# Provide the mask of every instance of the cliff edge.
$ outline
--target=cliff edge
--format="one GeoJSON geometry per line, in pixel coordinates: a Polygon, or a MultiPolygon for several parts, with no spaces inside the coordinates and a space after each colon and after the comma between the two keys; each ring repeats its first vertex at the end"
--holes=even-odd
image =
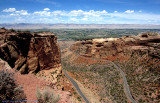
{"type": "Polygon", "coordinates": [[[57,37],[53,34],[49,32],[39,33],[40,34],[35,33],[19,31],[9,30],[5,30],[7,29],[4,28],[0,29],[0,38],[1,36],[0,45],[0,58],[3,60],[7,61],[10,66],[15,69],[19,71],[20,71],[21,74],[26,74],[30,72],[33,73],[38,73],[39,71],[48,70],[53,70],[55,72],[56,76],[60,74],[62,70],[61,67],[60,51],[59,47],[57,43],[57,37]]]}

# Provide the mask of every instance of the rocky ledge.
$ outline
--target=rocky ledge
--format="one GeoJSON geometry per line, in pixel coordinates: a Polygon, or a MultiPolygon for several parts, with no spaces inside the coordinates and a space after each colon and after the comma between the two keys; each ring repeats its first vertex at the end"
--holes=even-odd
{"type": "Polygon", "coordinates": [[[157,33],[153,33],[149,32],[147,33],[143,33],[136,36],[126,36],[119,38],[107,38],[97,39],[82,41],[80,41],[74,44],[70,49],[73,51],[78,53],[83,56],[90,57],[103,58],[107,58],[111,56],[117,56],[121,55],[121,56],[129,52],[134,52],[138,50],[142,51],[141,52],[145,51],[150,51],[149,54],[158,58],[160,58],[160,52],[159,54],[160,46],[160,35],[157,33]]]}
{"type": "Polygon", "coordinates": [[[7,61],[10,66],[15,69],[19,71],[23,74],[26,74],[30,72],[33,73],[38,73],[39,71],[46,70],[52,70],[52,68],[57,75],[60,73],[61,73],[61,66],[60,51],[59,47],[57,43],[57,37],[53,34],[49,32],[41,33],[37,33],[25,32],[21,31],[7,30],[5,28],[1,28],[3,29],[0,29],[0,35],[1,39],[0,42],[0,58],[3,60],[7,61]]]}

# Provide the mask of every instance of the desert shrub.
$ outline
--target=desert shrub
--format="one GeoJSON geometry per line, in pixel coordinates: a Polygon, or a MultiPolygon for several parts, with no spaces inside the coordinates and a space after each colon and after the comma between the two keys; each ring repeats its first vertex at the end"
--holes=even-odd
{"type": "Polygon", "coordinates": [[[160,34],[157,32],[148,32],[140,34],[141,37],[145,37],[152,36],[158,36],[160,34]]]}
{"type": "Polygon", "coordinates": [[[5,27],[1,27],[3,28],[0,28],[1,29],[5,29],[5,27]]]}
{"type": "Polygon", "coordinates": [[[38,102],[41,103],[57,103],[60,99],[59,95],[54,94],[54,91],[52,90],[48,90],[50,89],[46,88],[42,91],[39,90],[41,89],[37,89],[37,90],[36,94],[38,102]]]}
{"type": "Polygon", "coordinates": [[[13,73],[9,73],[8,71],[2,70],[0,72],[0,102],[5,101],[21,101],[25,99],[26,97],[23,91],[21,86],[19,86],[15,83],[15,79],[13,77],[13,73]]]}
{"type": "Polygon", "coordinates": [[[13,29],[10,29],[11,32],[17,32],[13,29]]]}

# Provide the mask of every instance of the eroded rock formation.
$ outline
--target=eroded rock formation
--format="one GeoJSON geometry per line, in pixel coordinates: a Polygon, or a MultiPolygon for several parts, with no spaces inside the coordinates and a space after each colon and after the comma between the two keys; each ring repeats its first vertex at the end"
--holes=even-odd
{"type": "Polygon", "coordinates": [[[150,51],[150,55],[153,55],[158,57],[159,59],[160,57],[160,52],[159,54],[160,46],[160,35],[157,33],[143,33],[137,36],[127,36],[120,38],[113,38],[97,39],[82,41],[78,42],[72,46],[71,47],[70,49],[73,51],[78,53],[83,56],[89,57],[106,58],[110,56],[115,56],[122,55],[135,50],[148,51],[150,51]]]}
{"type": "Polygon", "coordinates": [[[17,32],[13,30],[7,30],[3,28],[4,29],[0,29],[0,36],[4,38],[1,38],[0,47],[0,58],[8,62],[9,65],[13,68],[20,71],[22,74],[31,72],[36,73],[43,70],[50,70],[56,68],[56,72],[59,73],[61,72],[61,68],[60,53],[59,47],[57,43],[57,39],[55,35],[51,33],[39,33],[39,34],[27,32],[17,32]]]}

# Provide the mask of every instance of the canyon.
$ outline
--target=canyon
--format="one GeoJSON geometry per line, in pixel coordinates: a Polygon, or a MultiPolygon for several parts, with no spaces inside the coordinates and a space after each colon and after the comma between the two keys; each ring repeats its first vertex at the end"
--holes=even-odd
{"type": "MultiPolygon", "coordinates": [[[[12,29],[8,30],[4,28],[0,28],[0,65],[1,69],[8,68],[7,70],[14,71],[16,75],[17,83],[23,85],[24,91],[27,95],[27,98],[29,98],[29,91],[34,90],[32,91],[36,92],[36,88],[30,90],[27,88],[31,85],[43,87],[46,85],[49,87],[54,88],[55,91],[61,95],[60,102],[68,103],[72,101],[77,102],[84,102],[84,100],[88,102],[99,102],[103,103],[108,102],[108,103],[117,102],[115,103],[124,102],[153,102],[158,103],[160,86],[159,84],[160,70],[160,34],[151,32],[141,33],[138,35],[123,36],[119,38],[97,38],[88,40],[74,41],[57,41],[57,37],[51,32],[36,32],[20,31],[16,31],[12,29]],[[35,82],[30,84],[29,78],[32,78],[32,82],[35,82]],[[70,98],[67,100],[63,98],[70,98]],[[30,85],[27,85],[28,81],[30,85]],[[22,80],[23,78],[27,81],[22,80]],[[80,94],[82,97],[81,99],[80,94]]],[[[35,95],[29,99],[36,99],[35,95]]]]}
{"type": "Polygon", "coordinates": [[[126,99],[124,95],[119,98],[116,92],[120,92],[122,87],[121,83],[118,82],[122,80],[121,79],[120,72],[116,72],[113,67],[110,66],[112,63],[106,61],[112,61],[116,67],[121,69],[126,77],[132,95],[136,102],[148,102],[152,101],[153,102],[158,103],[160,86],[159,84],[160,70],[160,34],[156,33],[149,32],[145,33],[142,33],[136,36],[124,36],[120,38],[106,38],[78,41],[76,42],[67,49],[69,50],[64,51],[66,57],[70,58],[71,65],[70,63],[64,65],[68,66],[69,65],[71,69],[66,69],[73,73],[77,78],[80,81],[87,87],[91,90],[97,92],[101,98],[102,102],[107,102],[111,101],[118,102],[123,100],[124,103],[126,99]],[[114,84],[118,86],[119,84],[119,90],[115,91],[114,87],[112,87],[114,84]],[[105,90],[107,95],[100,96],[105,90]],[[104,79],[108,84],[102,83],[104,79]],[[112,75],[118,75],[117,79],[112,75]],[[114,91],[110,95],[109,91],[114,91]],[[107,79],[111,77],[113,79],[107,79]],[[107,85],[113,85],[110,87],[107,85]],[[91,88],[92,85],[95,88],[91,88]],[[114,96],[117,95],[117,98],[114,96]],[[97,78],[101,78],[101,80],[97,78]],[[99,86],[96,84],[100,84],[99,86]],[[104,98],[108,98],[107,100],[104,98]],[[114,74],[111,73],[115,72],[114,74]],[[114,82],[115,79],[115,84],[114,82]]]}

